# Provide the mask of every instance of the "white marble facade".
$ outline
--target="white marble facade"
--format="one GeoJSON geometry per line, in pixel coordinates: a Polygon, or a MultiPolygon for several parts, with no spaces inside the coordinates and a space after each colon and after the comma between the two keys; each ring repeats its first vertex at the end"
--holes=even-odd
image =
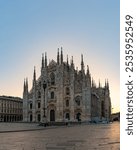
{"type": "Polygon", "coordinates": [[[36,76],[36,71],[34,67],[33,82],[32,88],[29,92],[28,87],[28,81],[26,78],[24,82],[23,101],[23,122],[41,122],[45,121],[52,122],[50,121],[63,122],[68,120],[71,121],[92,121],[92,116],[97,117],[100,119],[103,117],[109,117],[111,104],[109,94],[109,90],[108,83],[109,82],[105,83],[105,87],[98,88],[91,84],[91,76],[88,65],[85,70],[85,68],[83,59],[83,55],[81,55],[81,70],[76,69],[73,60],[72,56],[70,63],[67,57],[66,61],[63,60],[63,52],[61,47],[61,52],[57,52],[57,61],[51,60],[48,65],[47,60],[47,55],[42,55],[41,74],[37,79],[36,76]],[[97,94],[99,98],[94,98],[93,93],[97,94]],[[92,109],[92,104],[100,106],[94,107],[92,109]],[[108,94],[106,97],[106,89],[108,89],[108,94]],[[91,114],[98,111],[97,115],[91,114]],[[98,103],[94,103],[97,99],[98,103]],[[101,93],[101,88],[102,90],[103,93],[101,93]],[[97,109],[94,111],[92,110],[97,109]],[[106,87],[107,84],[107,88],[106,87]]]}

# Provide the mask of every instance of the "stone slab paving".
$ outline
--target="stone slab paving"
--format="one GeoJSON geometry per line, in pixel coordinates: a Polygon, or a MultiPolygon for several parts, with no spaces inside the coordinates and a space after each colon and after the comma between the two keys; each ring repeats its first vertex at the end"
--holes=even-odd
{"type": "Polygon", "coordinates": [[[119,150],[120,148],[120,125],[117,121],[116,123],[109,124],[89,125],[82,125],[63,127],[53,128],[42,130],[31,131],[19,132],[14,132],[0,133],[0,150],[119,150]]]}
{"type": "Polygon", "coordinates": [[[41,129],[45,127],[39,126],[39,124],[37,123],[8,123],[0,122],[0,132],[9,131],[17,131],[26,130],[41,129]]]}

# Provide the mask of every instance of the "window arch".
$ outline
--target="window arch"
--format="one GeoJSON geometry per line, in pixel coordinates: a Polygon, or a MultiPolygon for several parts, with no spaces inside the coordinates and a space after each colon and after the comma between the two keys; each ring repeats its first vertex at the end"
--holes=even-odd
{"type": "Polygon", "coordinates": [[[30,122],[32,122],[33,117],[31,113],[30,116],[30,122]]]}
{"type": "Polygon", "coordinates": [[[51,93],[51,99],[54,99],[55,95],[53,91],[51,93]]]}
{"type": "Polygon", "coordinates": [[[32,103],[30,103],[30,109],[32,109],[32,103]]]}
{"type": "Polygon", "coordinates": [[[66,87],[66,95],[70,95],[70,91],[69,87],[66,87]]]}
{"type": "Polygon", "coordinates": [[[55,85],[55,74],[53,73],[50,74],[51,85],[55,85]]]}
{"type": "Polygon", "coordinates": [[[69,100],[67,98],[66,103],[66,107],[69,107],[69,100]]]}
{"type": "Polygon", "coordinates": [[[38,103],[38,108],[42,107],[41,106],[41,103],[39,101],[38,103]]]}

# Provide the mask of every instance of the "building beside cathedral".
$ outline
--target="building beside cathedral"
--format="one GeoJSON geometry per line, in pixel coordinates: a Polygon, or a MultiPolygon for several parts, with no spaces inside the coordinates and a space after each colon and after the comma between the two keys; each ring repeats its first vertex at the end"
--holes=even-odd
{"type": "Polygon", "coordinates": [[[33,82],[32,88],[29,92],[28,87],[28,81],[27,77],[24,81],[23,102],[23,122],[41,122],[45,121],[50,122],[63,122],[67,120],[74,121],[96,121],[105,120],[109,121],[111,112],[111,103],[109,91],[109,85],[108,81],[105,81],[105,86],[101,88],[100,82],[98,88],[93,79],[93,77],[91,82],[91,76],[88,65],[85,69],[83,58],[83,55],[81,55],[81,70],[76,69],[73,60],[73,56],[69,64],[68,56],[66,61],[63,60],[63,52],[61,47],[61,52],[57,51],[57,60],[51,60],[48,65],[47,60],[47,55],[42,55],[41,74],[37,79],[36,76],[36,71],[34,67],[33,82]]]}
{"type": "Polygon", "coordinates": [[[23,101],[22,99],[18,97],[8,96],[0,96],[0,123],[1,121],[6,122],[13,122],[22,121],[23,115],[23,101]]]}

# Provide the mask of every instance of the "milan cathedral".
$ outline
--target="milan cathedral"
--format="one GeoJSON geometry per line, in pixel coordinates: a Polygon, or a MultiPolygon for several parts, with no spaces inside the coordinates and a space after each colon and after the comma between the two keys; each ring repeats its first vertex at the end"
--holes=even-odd
{"type": "Polygon", "coordinates": [[[50,122],[58,122],[73,121],[71,122],[80,121],[95,121],[97,122],[105,120],[108,121],[110,120],[111,108],[111,101],[110,96],[109,85],[108,80],[105,80],[105,85],[101,87],[101,83],[99,82],[97,87],[93,78],[91,80],[91,76],[88,65],[85,69],[83,55],[81,55],[81,66],[80,70],[76,69],[74,64],[73,57],[69,63],[68,56],[66,61],[63,60],[63,52],[62,47],[60,51],[58,48],[57,56],[57,60],[51,60],[48,65],[47,60],[47,54],[43,55],[42,54],[41,75],[36,79],[36,70],[34,66],[33,80],[33,84],[31,90],[28,90],[28,81],[27,77],[24,81],[23,100],[23,122],[41,122],[45,121],[50,122]]]}

